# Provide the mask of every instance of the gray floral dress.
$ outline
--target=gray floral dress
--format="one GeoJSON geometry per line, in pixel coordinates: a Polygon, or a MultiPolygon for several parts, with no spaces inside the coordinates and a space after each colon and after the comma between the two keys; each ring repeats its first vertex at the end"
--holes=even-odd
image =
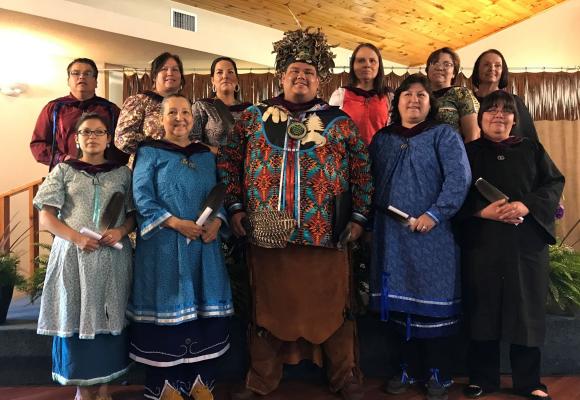
{"type": "MultiPolygon", "coordinates": [[[[129,239],[125,236],[121,242],[123,246],[122,251],[105,245],[93,252],[81,251],[74,243],[55,236],[49,258],[44,286],[37,332],[41,334],[63,337],[70,337],[77,334],[80,339],[93,339],[96,335],[105,333],[119,335],[126,325],[125,313],[132,279],[132,251],[129,239]]],[[[124,166],[105,172],[99,172],[93,175],[62,162],[56,166],[43,183],[34,199],[35,207],[51,206],[58,209],[58,218],[67,225],[77,231],[84,227],[99,233],[99,218],[114,192],[123,192],[126,197],[124,208],[114,226],[116,227],[124,223],[126,214],[134,209],[131,193],[131,171],[124,166]]]]}

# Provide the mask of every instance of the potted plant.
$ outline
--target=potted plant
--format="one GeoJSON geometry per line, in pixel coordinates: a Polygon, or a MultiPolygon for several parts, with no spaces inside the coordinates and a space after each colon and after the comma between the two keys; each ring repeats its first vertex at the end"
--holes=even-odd
{"type": "Polygon", "coordinates": [[[47,251],[47,253],[38,255],[34,261],[37,267],[34,271],[32,275],[20,288],[23,291],[28,295],[31,303],[32,303],[42,296],[43,289],[45,278],[49,255],[51,249],[51,245],[44,243],[35,243],[36,246],[47,251]]]}
{"type": "Polygon", "coordinates": [[[18,272],[19,258],[13,251],[23,239],[28,230],[23,233],[6,249],[6,243],[8,242],[10,235],[18,225],[17,223],[12,229],[8,226],[0,239],[0,324],[5,323],[8,310],[13,295],[14,287],[22,287],[25,283],[25,278],[18,272]]]}
{"type": "Polygon", "coordinates": [[[580,222],[580,218],[572,227],[560,242],[561,243],[549,246],[549,257],[550,263],[549,286],[548,310],[554,314],[574,315],[575,311],[580,307],[580,253],[576,252],[572,246],[565,244],[566,239],[567,239],[580,222]]]}

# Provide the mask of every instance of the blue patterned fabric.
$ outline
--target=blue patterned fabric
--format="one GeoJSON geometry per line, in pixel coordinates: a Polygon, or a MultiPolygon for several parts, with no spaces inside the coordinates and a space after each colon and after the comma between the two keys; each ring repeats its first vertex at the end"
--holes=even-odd
{"type": "Polygon", "coordinates": [[[464,147],[460,138],[450,126],[441,124],[431,127],[416,136],[407,138],[391,133],[388,127],[376,134],[369,148],[376,191],[372,202],[375,207],[372,259],[371,266],[371,306],[377,310],[382,309],[385,320],[389,311],[439,318],[449,318],[450,325],[417,324],[406,327],[408,337],[431,337],[445,334],[447,328],[452,329],[458,320],[451,318],[460,312],[460,285],[459,252],[451,230],[450,219],[460,208],[470,186],[471,174],[464,147]],[[427,234],[409,231],[408,227],[379,211],[391,205],[416,218],[427,212],[439,223],[427,234]],[[432,332],[419,333],[423,328],[432,332]]]}
{"type": "Polygon", "coordinates": [[[61,337],[55,336],[53,340],[52,359],[53,363],[52,372],[52,379],[63,385],[69,385],[86,386],[107,383],[126,373],[129,367],[127,330],[124,330],[120,335],[100,334],[89,340],[85,339],[79,339],[78,334],[70,337],[61,337]]]}
{"type": "Polygon", "coordinates": [[[215,156],[209,152],[195,153],[187,157],[178,152],[152,147],[140,147],[137,154],[137,160],[133,176],[135,205],[137,210],[138,232],[133,285],[128,312],[129,317],[135,321],[167,325],[177,324],[201,317],[217,317],[231,315],[233,310],[230,286],[219,239],[207,244],[198,239],[188,244],[185,236],[172,229],[162,227],[162,223],[171,216],[195,221],[201,212],[200,206],[216,183],[215,156]]]}

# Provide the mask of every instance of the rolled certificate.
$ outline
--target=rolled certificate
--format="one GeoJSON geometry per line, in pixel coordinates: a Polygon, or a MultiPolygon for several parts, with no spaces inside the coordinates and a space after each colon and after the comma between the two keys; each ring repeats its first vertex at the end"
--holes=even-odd
{"type": "MultiPolygon", "coordinates": [[[[207,197],[200,207],[200,210],[203,210],[198,218],[195,223],[200,226],[201,226],[210,218],[217,213],[223,202],[225,195],[226,190],[226,186],[222,183],[218,183],[212,188],[207,197]]],[[[187,238],[187,244],[191,243],[191,239],[187,238]]]]}
{"type": "Polygon", "coordinates": [[[415,220],[415,218],[395,207],[391,205],[389,205],[386,210],[388,215],[405,225],[409,225],[413,223],[415,220]]]}
{"type": "MultiPolygon", "coordinates": [[[[207,220],[213,211],[213,209],[209,207],[206,207],[206,208],[202,213],[198,219],[195,221],[196,225],[202,226],[207,220]]],[[[186,241],[188,245],[191,241],[191,239],[187,238],[186,241]]]]}
{"type": "MultiPolygon", "coordinates": [[[[87,228],[83,227],[79,232],[84,235],[94,239],[97,240],[101,240],[103,236],[87,228]]],[[[119,242],[118,242],[111,246],[116,249],[121,250],[123,249],[123,245],[119,242]]]]}

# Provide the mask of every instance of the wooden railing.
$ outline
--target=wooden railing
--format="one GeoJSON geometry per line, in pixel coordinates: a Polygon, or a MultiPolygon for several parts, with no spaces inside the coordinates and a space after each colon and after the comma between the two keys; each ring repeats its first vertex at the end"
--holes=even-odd
{"type": "MultiPolygon", "coordinates": [[[[38,212],[33,205],[33,199],[37,192],[39,187],[43,180],[40,179],[0,194],[0,232],[6,232],[6,228],[10,226],[11,219],[10,212],[10,199],[14,196],[24,192],[28,192],[28,217],[29,221],[28,230],[28,270],[29,274],[33,273],[36,267],[35,259],[39,254],[39,248],[37,244],[39,241],[39,223],[38,212]]],[[[4,245],[3,251],[9,251],[11,244],[10,235],[4,245]]]]}

